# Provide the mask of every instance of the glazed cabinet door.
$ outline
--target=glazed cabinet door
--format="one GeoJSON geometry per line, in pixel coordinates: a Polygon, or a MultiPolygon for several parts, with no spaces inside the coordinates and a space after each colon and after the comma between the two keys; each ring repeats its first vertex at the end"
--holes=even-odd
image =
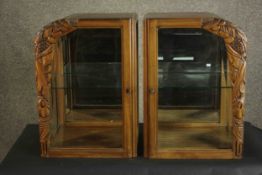
{"type": "Polygon", "coordinates": [[[73,31],[66,34],[57,39],[54,49],[52,66],[51,81],[50,119],[47,124],[48,129],[47,152],[42,156],[49,157],[134,157],[136,154],[136,132],[137,128],[136,109],[136,47],[135,43],[136,33],[136,23],[134,19],[81,19],[74,23],[69,24],[73,26],[73,31]]]}
{"type": "Polygon", "coordinates": [[[201,28],[201,23],[191,19],[176,20],[154,19],[150,19],[145,21],[145,82],[145,137],[146,151],[145,155],[152,158],[232,158],[232,136],[232,83],[228,64],[226,48],[224,39],[201,28]]]}

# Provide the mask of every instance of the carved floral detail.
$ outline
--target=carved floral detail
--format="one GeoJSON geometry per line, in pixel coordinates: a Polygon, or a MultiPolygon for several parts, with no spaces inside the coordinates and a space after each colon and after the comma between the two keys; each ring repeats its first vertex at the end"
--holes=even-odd
{"type": "Polygon", "coordinates": [[[232,97],[233,117],[232,121],[233,135],[233,149],[236,157],[241,157],[242,152],[243,138],[243,119],[244,111],[245,89],[245,83],[246,61],[247,56],[246,53],[246,47],[247,39],[245,35],[241,30],[236,27],[231,23],[222,19],[213,18],[215,19],[208,21],[203,24],[203,28],[208,31],[221,37],[224,38],[225,43],[227,51],[227,56],[229,63],[230,75],[232,82],[233,89],[232,90],[232,97]]]}
{"type": "Polygon", "coordinates": [[[49,122],[51,118],[50,109],[51,102],[50,98],[51,92],[51,80],[52,64],[55,52],[55,46],[59,38],[73,31],[74,27],[70,26],[70,21],[63,19],[62,20],[58,20],[44,27],[43,30],[38,33],[36,37],[34,42],[35,46],[35,58],[36,78],[37,100],[37,105],[39,116],[39,126],[40,138],[41,150],[42,156],[47,156],[47,144],[49,137],[49,122]]]}

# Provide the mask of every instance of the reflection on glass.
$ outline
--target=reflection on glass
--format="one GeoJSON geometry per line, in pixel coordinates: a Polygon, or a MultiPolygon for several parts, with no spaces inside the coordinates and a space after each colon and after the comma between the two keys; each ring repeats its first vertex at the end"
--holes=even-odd
{"type": "Polygon", "coordinates": [[[71,49],[75,51],[71,55],[71,59],[65,61],[65,69],[67,81],[72,89],[72,93],[71,105],[74,107],[80,107],[84,106],[88,107],[101,106],[106,106],[111,105],[120,107],[121,103],[121,56],[120,29],[82,29],[73,33],[71,37],[71,43],[73,42],[71,49]],[[72,79],[69,79],[70,75],[72,79]]]}
{"type": "Polygon", "coordinates": [[[231,109],[230,105],[231,95],[231,85],[229,77],[225,45],[223,39],[202,29],[164,28],[159,28],[158,33],[158,123],[159,128],[158,137],[159,148],[184,148],[188,147],[201,148],[231,148],[231,133],[230,129],[231,121],[231,109]]]}
{"type": "Polygon", "coordinates": [[[60,43],[62,59],[57,61],[54,65],[55,69],[52,76],[52,92],[56,99],[53,99],[55,108],[53,112],[57,119],[58,130],[53,134],[55,138],[53,139],[52,146],[57,147],[78,147],[99,148],[118,148],[122,146],[122,97],[121,86],[122,82],[121,77],[121,29],[93,29],[79,29],[67,35],[61,39],[60,43]],[[106,125],[111,127],[107,128],[102,127],[106,125]]]}

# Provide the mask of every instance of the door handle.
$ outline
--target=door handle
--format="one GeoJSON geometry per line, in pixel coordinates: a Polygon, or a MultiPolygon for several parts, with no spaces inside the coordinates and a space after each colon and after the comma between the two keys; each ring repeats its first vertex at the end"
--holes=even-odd
{"type": "Polygon", "coordinates": [[[155,94],[155,89],[154,88],[150,88],[149,91],[150,94],[155,94]]]}

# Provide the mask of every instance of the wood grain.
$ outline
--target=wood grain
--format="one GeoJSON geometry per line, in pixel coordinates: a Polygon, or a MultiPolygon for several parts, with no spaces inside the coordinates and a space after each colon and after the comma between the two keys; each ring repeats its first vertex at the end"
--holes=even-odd
{"type": "Polygon", "coordinates": [[[178,127],[174,127],[171,125],[163,124],[159,123],[158,141],[158,145],[159,149],[164,150],[187,150],[220,149],[231,149],[232,147],[232,137],[231,130],[226,127],[211,127],[207,128],[203,127],[190,127],[184,128],[178,127]]]}
{"type": "Polygon", "coordinates": [[[74,149],[81,148],[90,149],[111,148],[122,148],[122,127],[94,127],[88,127],[66,126],[64,127],[60,127],[56,135],[52,138],[50,147],[55,148],[70,148],[74,149]]]}
{"type": "Polygon", "coordinates": [[[218,123],[219,121],[219,111],[217,110],[197,109],[158,109],[158,122],[166,122],[185,123],[218,123]]]}

